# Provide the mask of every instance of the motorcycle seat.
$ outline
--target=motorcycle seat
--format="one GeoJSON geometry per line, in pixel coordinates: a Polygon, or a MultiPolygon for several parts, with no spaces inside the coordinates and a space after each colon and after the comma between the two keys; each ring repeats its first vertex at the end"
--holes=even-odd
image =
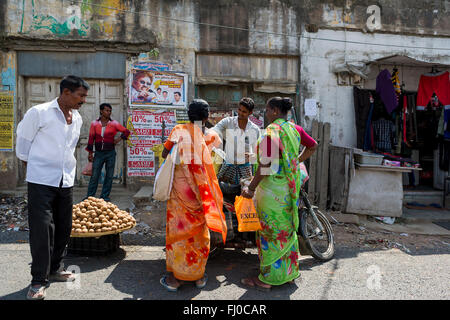
{"type": "Polygon", "coordinates": [[[220,189],[221,189],[223,194],[232,195],[240,195],[241,191],[241,187],[240,184],[233,184],[222,181],[219,182],[220,189]]]}

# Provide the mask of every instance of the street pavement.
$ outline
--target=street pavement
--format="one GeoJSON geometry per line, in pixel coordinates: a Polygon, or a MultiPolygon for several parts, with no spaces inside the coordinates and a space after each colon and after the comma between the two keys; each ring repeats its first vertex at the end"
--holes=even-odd
{"type": "MultiPolygon", "coordinates": [[[[341,300],[345,299],[368,300],[427,299],[446,300],[450,298],[449,282],[450,244],[444,241],[442,246],[409,253],[395,248],[375,249],[356,247],[347,247],[338,245],[334,260],[322,263],[308,256],[300,256],[301,277],[293,283],[274,288],[269,293],[247,288],[240,284],[240,278],[257,274],[258,258],[255,249],[238,250],[229,248],[216,257],[209,260],[207,265],[208,283],[204,289],[198,289],[192,284],[185,284],[175,293],[168,292],[160,285],[159,280],[165,273],[164,238],[154,239],[152,244],[139,245],[125,237],[119,250],[110,255],[97,257],[69,256],[65,259],[65,266],[80,270],[79,278],[74,284],[52,283],[47,291],[47,300],[229,300],[341,300]]],[[[30,268],[31,257],[27,240],[27,232],[2,231],[0,235],[0,300],[24,300],[31,279],[30,268]]]]}

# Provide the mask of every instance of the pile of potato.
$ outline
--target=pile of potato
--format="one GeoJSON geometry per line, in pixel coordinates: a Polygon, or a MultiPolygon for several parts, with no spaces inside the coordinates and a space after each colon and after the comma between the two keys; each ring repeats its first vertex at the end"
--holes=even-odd
{"type": "Polygon", "coordinates": [[[119,209],[117,206],[110,202],[106,202],[105,200],[92,197],[90,197],[85,200],[73,206],[72,223],[72,233],[98,233],[114,231],[119,231],[129,229],[135,226],[136,222],[134,218],[127,212],[119,209]]]}

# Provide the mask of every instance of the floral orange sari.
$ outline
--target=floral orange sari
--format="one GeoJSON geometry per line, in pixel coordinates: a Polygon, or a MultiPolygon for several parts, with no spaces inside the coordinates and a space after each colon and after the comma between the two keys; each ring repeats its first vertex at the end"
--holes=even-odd
{"type": "Polygon", "coordinates": [[[210,248],[210,230],[221,233],[225,243],[227,233],[225,218],[222,210],[223,198],[215,173],[210,154],[211,148],[221,142],[220,138],[212,132],[204,135],[199,127],[191,123],[176,125],[165,144],[166,149],[170,150],[174,143],[178,143],[178,151],[179,159],[175,167],[172,190],[167,205],[166,236],[166,267],[178,280],[195,281],[203,278],[210,248]]]}

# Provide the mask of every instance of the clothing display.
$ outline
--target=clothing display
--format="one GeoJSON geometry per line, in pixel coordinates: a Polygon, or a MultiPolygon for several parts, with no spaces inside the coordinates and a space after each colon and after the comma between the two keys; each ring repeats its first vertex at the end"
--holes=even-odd
{"type": "Polygon", "coordinates": [[[391,152],[393,147],[396,143],[396,132],[394,124],[392,121],[384,119],[380,119],[376,121],[372,122],[374,138],[375,146],[376,150],[383,152],[391,152]]]}
{"type": "Polygon", "coordinates": [[[427,74],[421,75],[419,83],[417,98],[417,110],[425,110],[425,109],[434,93],[435,93],[444,106],[450,106],[450,87],[449,72],[448,71],[435,74],[427,74]]]}
{"type": "Polygon", "coordinates": [[[367,90],[361,89],[355,86],[353,89],[354,105],[355,112],[356,134],[357,134],[356,147],[363,150],[366,131],[366,126],[370,111],[370,101],[371,91],[367,90]]]}
{"type": "MultiPolygon", "coordinates": [[[[370,90],[353,87],[357,140],[357,148],[367,151],[382,154],[386,160],[399,161],[402,167],[415,167],[419,165],[422,170],[420,174],[419,184],[433,186],[432,180],[433,174],[433,161],[438,161],[440,170],[448,171],[450,167],[450,84],[448,71],[438,72],[433,68],[432,73],[420,75],[418,92],[404,91],[399,79],[400,77],[398,69],[394,68],[391,73],[386,69],[381,71],[376,78],[376,93],[370,90]]],[[[416,186],[416,181],[411,173],[408,180],[410,185],[416,186]]]]}
{"type": "Polygon", "coordinates": [[[401,94],[401,88],[399,78],[399,74],[398,69],[394,68],[393,71],[391,79],[394,87],[395,92],[397,97],[397,101],[399,101],[399,98],[401,94]]]}
{"type": "Polygon", "coordinates": [[[397,108],[398,104],[398,101],[394,86],[391,79],[391,73],[386,69],[379,73],[376,79],[376,92],[380,95],[381,99],[385,106],[389,114],[391,114],[393,110],[397,108]]]}

